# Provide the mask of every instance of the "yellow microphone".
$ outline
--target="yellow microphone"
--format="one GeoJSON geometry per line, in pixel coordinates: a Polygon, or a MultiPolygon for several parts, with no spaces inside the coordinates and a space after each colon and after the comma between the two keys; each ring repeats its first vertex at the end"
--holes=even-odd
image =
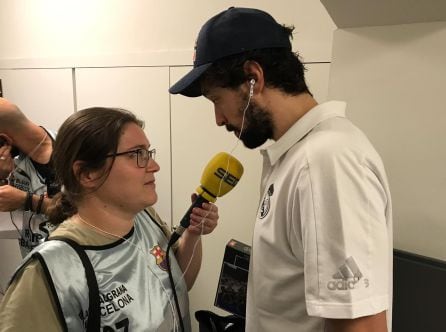
{"type": "Polygon", "coordinates": [[[239,181],[243,173],[243,166],[235,157],[225,152],[220,152],[211,159],[206,166],[201,177],[200,186],[196,189],[198,196],[181,220],[180,224],[170,238],[169,245],[174,244],[190,224],[190,216],[194,207],[201,207],[202,204],[206,202],[215,202],[217,198],[224,195],[234,188],[239,181]]]}

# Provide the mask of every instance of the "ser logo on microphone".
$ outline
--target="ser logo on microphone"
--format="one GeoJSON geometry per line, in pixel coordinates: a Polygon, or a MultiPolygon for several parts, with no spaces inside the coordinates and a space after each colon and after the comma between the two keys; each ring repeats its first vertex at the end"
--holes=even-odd
{"type": "Polygon", "coordinates": [[[218,168],[214,174],[215,175],[226,183],[231,186],[235,186],[238,182],[240,180],[222,168],[218,168]]]}

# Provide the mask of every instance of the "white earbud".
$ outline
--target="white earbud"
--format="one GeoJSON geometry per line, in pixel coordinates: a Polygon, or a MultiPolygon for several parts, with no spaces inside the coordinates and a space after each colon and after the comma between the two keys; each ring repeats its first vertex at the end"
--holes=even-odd
{"type": "Polygon", "coordinates": [[[253,96],[253,92],[255,91],[253,91],[255,83],[255,79],[251,79],[249,82],[250,86],[250,90],[249,95],[251,97],[253,96]]]}

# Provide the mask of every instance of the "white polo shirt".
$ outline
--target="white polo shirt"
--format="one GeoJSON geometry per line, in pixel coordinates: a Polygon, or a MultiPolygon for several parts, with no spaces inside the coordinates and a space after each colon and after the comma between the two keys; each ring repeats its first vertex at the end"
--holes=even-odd
{"type": "Polygon", "coordinates": [[[378,313],[387,310],[388,327],[391,332],[392,270],[392,216],[390,195],[385,171],[380,157],[363,133],[345,118],[345,102],[332,101],[314,107],[297,122],[277,141],[262,152],[264,160],[261,187],[261,199],[254,231],[248,286],[246,330],[251,332],[272,331],[312,332],[324,330],[324,318],[345,318],[350,319],[378,313]]]}

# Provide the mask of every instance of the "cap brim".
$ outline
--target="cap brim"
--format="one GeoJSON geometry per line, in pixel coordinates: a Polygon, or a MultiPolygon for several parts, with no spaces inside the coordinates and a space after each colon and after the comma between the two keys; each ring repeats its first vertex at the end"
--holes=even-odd
{"type": "Polygon", "coordinates": [[[169,91],[172,94],[181,94],[188,97],[197,97],[202,95],[199,79],[204,72],[211,66],[211,63],[207,63],[193,69],[170,88],[169,91]]]}

